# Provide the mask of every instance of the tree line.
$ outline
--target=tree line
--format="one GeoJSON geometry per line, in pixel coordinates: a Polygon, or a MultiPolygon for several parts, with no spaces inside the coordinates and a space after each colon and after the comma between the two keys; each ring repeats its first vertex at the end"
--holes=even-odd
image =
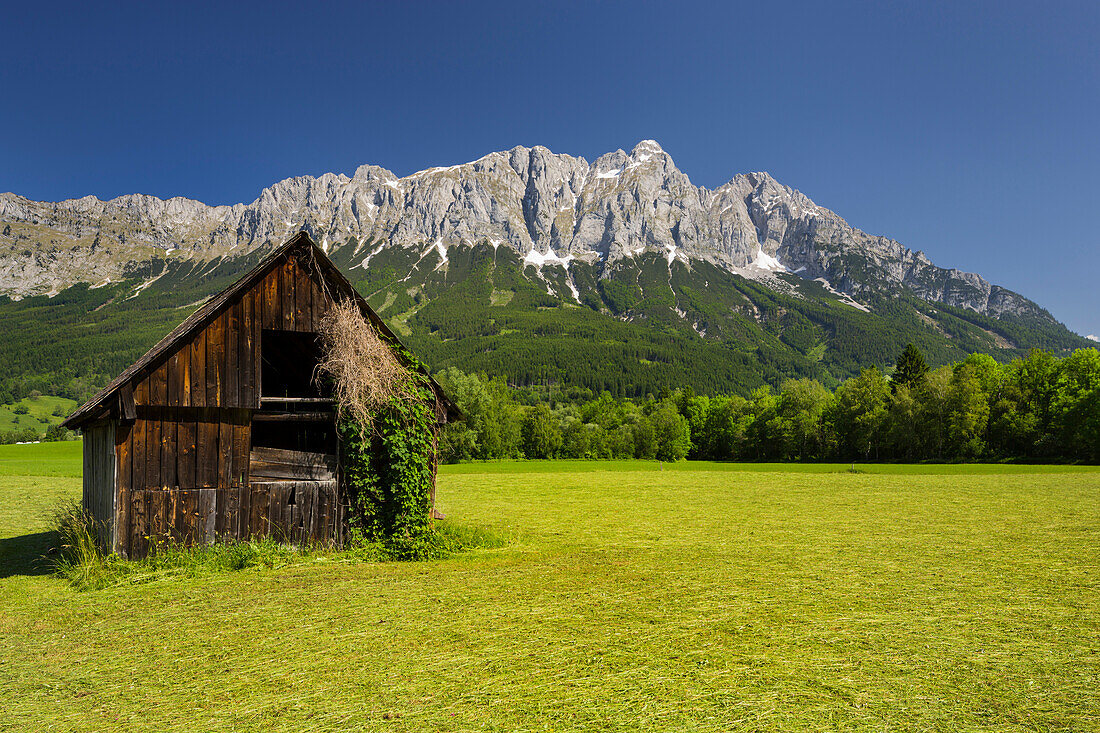
{"type": "Polygon", "coordinates": [[[918,349],[909,344],[889,376],[873,366],[831,391],[814,379],[788,379],[776,390],[764,385],[746,395],[697,395],[690,387],[640,399],[613,398],[607,391],[597,396],[576,388],[556,394],[548,388],[511,389],[502,379],[464,373],[452,367],[436,376],[466,417],[464,421],[447,426],[440,440],[443,460],[518,458],[626,458],[809,461],[834,460],[1011,460],[1100,462],[1100,350],[1083,348],[1061,359],[1039,349],[1004,365],[981,353],[936,369],[929,369],[918,349]]]}

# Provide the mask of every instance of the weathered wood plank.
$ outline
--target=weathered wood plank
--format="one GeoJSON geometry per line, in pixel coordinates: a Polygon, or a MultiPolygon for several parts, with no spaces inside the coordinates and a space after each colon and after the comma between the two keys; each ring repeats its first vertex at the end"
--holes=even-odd
{"type": "Polygon", "coordinates": [[[290,501],[294,487],[281,484],[269,490],[272,498],[270,505],[270,519],[272,523],[274,535],[279,541],[290,542],[291,515],[293,511],[293,506],[290,501]]]}
{"type": "Polygon", "coordinates": [[[328,538],[326,534],[326,527],[325,518],[327,502],[327,492],[324,484],[319,484],[315,497],[312,513],[312,533],[315,542],[328,543],[328,538]]]}
{"type": "Polygon", "coordinates": [[[146,537],[150,534],[149,529],[146,510],[145,496],[146,492],[142,490],[131,491],[130,523],[128,555],[133,558],[145,557],[148,547],[146,537]]]}
{"type": "Polygon", "coordinates": [[[284,412],[266,411],[258,411],[253,414],[253,421],[278,422],[330,422],[334,421],[335,417],[333,412],[316,411],[304,412],[284,412]]]}
{"type": "Polygon", "coordinates": [[[282,510],[285,537],[288,542],[295,542],[294,533],[297,524],[300,505],[298,504],[297,495],[299,493],[300,485],[292,485],[284,489],[283,498],[283,512],[282,510]]]}
{"type": "Polygon", "coordinates": [[[129,436],[132,425],[120,423],[116,426],[115,441],[116,463],[116,482],[115,541],[113,551],[124,557],[129,557],[130,546],[131,476],[130,442],[129,436]]]}
{"type": "Polygon", "coordinates": [[[166,403],[169,407],[176,408],[180,406],[180,376],[179,353],[178,348],[165,360],[166,378],[166,388],[167,396],[166,403]]]}
{"type": "Polygon", "coordinates": [[[172,531],[172,540],[182,545],[190,545],[193,532],[194,512],[189,504],[196,489],[182,489],[178,491],[166,492],[171,500],[170,524],[172,531]]]}
{"type": "Polygon", "coordinates": [[[120,413],[120,419],[125,422],[131,422],[136,419],[136,409],[133,389],[133,385],[128,382],[121,386],[119,391],[120,413]]]}
{"type": "Polygon", "coordinates": [[[178,421],[177,428],[176,455],[177,459],[177,485],[182,488],[194,488],[197,484],[196,470],[197,462],[197,453],[196,446],[198,438],[197,433],[197,424],[190,419],[178,421]]]}
{"type": "Polygon", "coordinates": [[[327,541],[336,546],[341,543],[341,538],[339,528],[340,515],[339,506],[339,495],[335,486],[329,485],[324,487],[324,495],[326,501],[324,523],[325,536],[327,541]]]}
{"type": "Polygon", "coordinates": [[[320,332],[323,321],[330,309],[332,301],[330,292],[323,280],[315,273],[312,279],[313,283],[312,307],[313,331],[320,332]]]}
{"type": "Polygon", "coordinates": [[[154,419],[145,420],[145,472],[144,487],[149,488],[159,488],[163,486],[161,468],[162,451],[161,430],[161,420],[155,417],[154,419]]]}
{"type": "Polygon", "coordinates": [[[312,267],[308,273],[309,277],[311,297],[311,331],[316,332],[320,332],[321,328],[321,320],[328,298],[326,289],[322,284],[320,276],[316,269],[312,267]]]}
{"type": "Polygon", "coordinates": [[[116,450],[118,465],[117,481],[119,490],[129,490],[133,487],[131,474],[132,470],[132,436],[133,424],[120,423],[116,431],[116,450]]]}
{"type": "Polygon", "coordinates": [[[281,490],[281,505],[280,510],[282,529],[282,534],[285,542],[294,542],[293,531],[297,518],[297,511],[298,507],[296,497],[298,485],[288,485],[281,490]]]}
{"type": "Polygon", "coordinates": [[[307,269],[300,260],[296,260],[294,269],[295,279],[295,328],[300,331],[312,331],[312,314],[311,295],[312,287],[307,269]]]}
{"type": "Polygon", "coordinates": [[[281,489],[277,486],[268,485],[265,487],[267,499],[267,514],[263,519],[267,526],[267,534],[279,541],[283,540],[282,517],[282,502],[281,489]]]}
{"type": "Polygon", "coordinates": [[[199,541],[205,543],[213,542],[217,536],[216,528],[220,509],[218,505],[219,489],[203,489],[198,491],[198,497],[197,518],[201,531],[199,535],[199,541]]]}
{"type": "Polygon", "coordinates": [[[233,482],[234,461],[233,425],[223,417],[218,424],[218,478],[217,485],[224,487],[230,486],[233,482]]]}
{"type": "Polygon", "coordinates": [[[168,380],[168,366],[166,361],[155,368],[149,376],[149,391],[150,389],[149,402],[150,405],[164,406],[168,404],[167,384],[168,380]]]}
{"type": "Polygon", "coordinates": [[[322,538],[320,534],[320,525],[318,519],[319,512],[322,506],[322,488],[320,484],[312,495],[309,519],[307,531],[307,535],[310,543],[316,544],[321,542],[322,538]]]}
{"type": "Polygon", "coordinates": [[[182,537],[182,543],[188,546],[192,546],[201,543],[202,531],[202,522],[200,517],[198,504],[202,490],[198,489],[181,490],[181,515],[183,532],[182,537]]]}
{"type": "Polygon", "coordinates": [[[167,414],[161,425],[161,481],[163,486],[167,488],[178,488],[179,484],[178,477],[177,451],[178,431],[178,417],[174,411],[167,414]]]}
{"type": "Polygon", "coordinates": [[[256,388],[258,376],[258,366],[256,356],[256,346],[259,336],[259,324],[257,314],[257,291],[253,289],[244,295],[242,299],[239,345],[239,386],[241,394],[240,406],[246,408],[254,408],[258,406],[258,394],[256,388]]]}
{"type": "Polygon", "coordinates": [[[262,378],[262,362],[261,355],[262,333],[262,307],[263,299],[261,293],[252,293],[253,317],[250,332],[249,356],[248,354],[251,373],[251,401],[253,409],[258,407],[261,390],[262,378]]]}
{"type": "Polygon", "coordinates": [[[191,406],[191,393],[192,389],[191,378],[191,367],[190,363],[192,350],[189,344],[184,344],[177,350],[176,357],[178,365],[179,393],[179,406],[183,407],[187,407],[191,406]]]}
{"type": "Polygon", "coordinates": [[[198,437],[196,449],[196,478],[198,487],[213,487],[217,485],[219,474],[218,468],[219,460],[218,431],[218,423],[213,421],[211,414],[198,423],[198,437]]]}
{"type": "Polygon", "coordinates": [[[205,330],[206,338],[206,407],[222,406],[223,390],[225,345],[224,340],[224,319],[220,316],[211,321],[205,330]]]}
{"type": "Polygon", "coordinates": [[[304,545],[313,543],[312,530],[312,513],[318,488],[317,483],[311,483],[308,487],[304,486],[297,492],[296,499],[298,507],[295,531],[295,542],[304,545]]]}
{"type": "Polygon", "coordinates": [[[211,491],[214,495],[212,501],[215,508],[214,514],[211,520],[211,525],[210,530],[214,539],[220,539],[226,535],[226,523],[229,521],[227,495],[230,490],[229,488],[219,487],[211,491]]]}
{"type": "Polygon", "coordinates": [[[277,462],[307,466],[323,466],[334,469],[336,464],[336,454],[308,452],[256,446],[251,451],[250,459],[277,462]]]}
{"type": "Polygon", "coordinates": [[[262,537],[266,536],[269,530],[268,511],[269,495],[267,489],[253,488],[250,494],[250,507],[249,536],[262,537]]]}
{"type": "Polygon", "coordinates": [[[149,405],[149,384],[148,375],[143,375],[135,380],[133,384],[134,401],[136,406],[145,406],[149,405]]]}
{"type": "Polygon", "coordinates": [[[333,489],[335,511],[334,512],[333,531],[336,547],[343,547],[346,537],[345,529],[346,515],[346,510],[345,499],[342,495],[338,485],[333,489]]]}
{"type": "Polygon", "coordinates": [[[94,464],[96,455],[95,439],[97,431],[93,429],[85,430],[82,458],[82,505],[87,510],[92,510],[94,495],[95,468],[94,464]]]}
{"type": "Polygon", "coordinates": [[[326,406],[330,407],[335,405],[335,399],[326,397],[300,397],[278,396],[265,396],[260,399],[261,407],[274,409],[276,406],[293,405],[305,405],[326,406]]]}
{"type": "Polygon", "coordinates": [[[246,482],[238,486],[238,518],[235,537],[242,540],[247,539],[250,535],[251,531],[250,527],[251,515],[251,499],[252,489],[250,484],[246,482]]]}
{"type": "Polygon", "coordinates": [[[137,419],[133,424],[131,431],[131,451],[132,489],[143,489],[147,488],[146,477],[146,456],[147,452],[146,441],[146,433],[148,421],[144,419],[137,419]]]}
{"type": "Polygon", "coordinates": [[[206,390],[207,362],[207,342],[205,332],[200,332],[192,339],[190,347],[190,403],[192,407],[206,407],[207,388],[206,390]]]}
{"type": "Polygon", "coordinates": [[[157,491],[158,516],[159,534],[163,537],[163,541],[173,543],[183,543],[183,530],[184,520],[181,516],[184,510],[182,502],[182,490],[180,491],[157,491]],[[163,512],[158,508],[163,505],[163,512]]]}
{"type": "Polygon", "coordinates": [[[258,481],[253,484],[253,496],[262,491],[266,491],[268,496],[268,517],[272,525],[271,530],[278,538],[294,542],[321,542],[334,545],[337,539],[334,535],[337,529],[335,519],[337,488],[336,481],[296,481],[274,480],[270,481],[258,481]],[[293,502],[289,501],[293,494],[293,502]]]}
{"type": "Polygon", "coordinates": [[[232,477],[231,485],[248,484],[249,463],[250,424],[239,422],[232,425],[233,456],[232,477]]]}
{"type": "Polygon", "coordinates": [[[240,408],[251,408],[248,386],[251,378],[250,366],[247,362],[248,344],[250,337],[249,293],[243,293],[237,306],[237,332],[236,351],[233,357],[236,363],[238,397],[236,406],[240,408]]]}
{"type": "Polygon", "coordinates": [[[281,328],[281,314],[279,313],[278,268],[276,267],[266,275],[262,283],[262,302],[261,323],[263,329],[281,328]]]}
{"type": "Polygon", "coordinates": [[[287,463],[283,463],[251,459],[250,464],[250,475],[252,479],[287,480],[329,480],[333,478],[333,470],[324,466],[306,466],[287,463]]]}
{"type": "Polygon", "coordinates": [[[229,307],[223,316],[225,323],[225,350],[223,362],[224,386],[224,397],[222,401],[223,406],[234,408],[241,407],[239,387],[239,374],[240,370],[239,357],[240,317],[241,306],[239,300],[229,307]]]}
{"type": "Polygon", "coordinates": [[[295,330],[295,288],[294,265],[293,261],[289,256],[279,269],[279,282],[282,318],[282,330],[295,330]]]}
{"type": "Polygon", "coordinates": [[[178,510],[179,491],[155,491],[151,490],[145,492],[145,500],[152,508],[152,520],[149,533],[156,538],[157,543],[174,543],[179,540],[178,525],[176,514],[178,510]]]}

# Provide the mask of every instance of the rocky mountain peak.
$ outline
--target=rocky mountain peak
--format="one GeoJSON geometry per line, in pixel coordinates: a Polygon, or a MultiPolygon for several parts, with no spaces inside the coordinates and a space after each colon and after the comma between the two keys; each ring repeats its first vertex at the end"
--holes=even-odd
{"type": "Polygon", "coordinates": [[[638,141],[629,153],[618,149],[593,160],[553,152],[542,146],[516,146],[466,163],[428,168],[403,177],[377,165],[360,165],[351,177],[335,173],[287,178],[264,189],[253,203],[214,207],[184,198],[161,199],[136,193],[105,202],[91,196],[54,203],[31,201],[13,194],[0,194],[0,293],[15,297],[57,291],[78,282],[115,281],[137,263],[163,257],[207,259],[233,256],[281,241],[303,228],[332,248],[371,246],[363,263],[378,246],[445,250],[485,242],[512,249],[521,259],[568,269],[569,259],[598,264],[605,278],[612,270],[636,266],[648,254],[657,253],[670,267],[704,261],[781,288],[781,277],[817,279],[850,298],[890,288],[905,288],[929,300],[959,305],[990,314],[1041,310],[1027,299],[991,285],[975,274],[937,268],[924,257],[889,239],[866,234],[764,171],[739,174],[713,191],[694,185],[655,140],[638,141]]]}

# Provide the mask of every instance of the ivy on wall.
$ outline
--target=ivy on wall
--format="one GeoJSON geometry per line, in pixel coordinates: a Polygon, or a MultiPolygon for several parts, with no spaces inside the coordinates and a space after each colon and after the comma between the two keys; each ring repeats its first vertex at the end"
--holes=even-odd
{"type": "Polygon", "coordinates": [[[318,366],[318,377],[329,382],[336,401],[343,488],[347,496],[353,541],[376,546],[385,544],[386,556],[414,558],[425,554],[425,546],[432,544],[431,507],[435,457],[435,396],[423,366],[399,344],[381,336],[364,318],[357,302],[349,298],[336,302],[321,324],[323,357],[318,366]]]}
{"type": "Polygon", "coordinates": [[[375,414],[371,430],[365,430],[345,413],[338,425],[341,442],[341,463],[348,500],[353,533],[367,542],[391,541],[410,542],[421,539],[430,529],[431,496],[433,473],[435,416],[431,406],[431,395],[425,386],[418,385],[419,400],[395,396],[375,414]]]}

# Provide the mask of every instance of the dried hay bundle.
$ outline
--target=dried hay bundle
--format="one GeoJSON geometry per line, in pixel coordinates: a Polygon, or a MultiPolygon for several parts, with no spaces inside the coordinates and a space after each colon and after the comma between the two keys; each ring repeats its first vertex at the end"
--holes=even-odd
{"type": "Polygon", "coordinates": [[[337,302],[322,321],[320,331],[323,355],[318,370],[333,379],[338,415],[350,417],[365,432],[373,428],[374,415],[395,397],[416,399],[413,380],[408,369],[398,361],[391,347],[363,317],[357,304],[350,298],[337,302]]]}

